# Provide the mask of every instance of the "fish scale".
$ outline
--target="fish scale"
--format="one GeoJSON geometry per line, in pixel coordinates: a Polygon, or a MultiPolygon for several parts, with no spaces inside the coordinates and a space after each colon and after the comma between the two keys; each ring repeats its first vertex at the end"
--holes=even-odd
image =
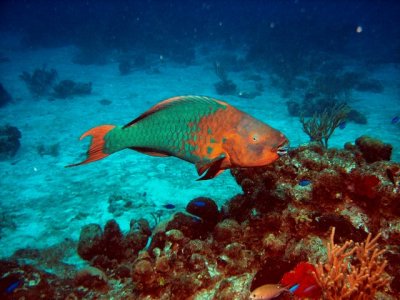
{"type": "MultiPolygon", "coordinates": [[[[122,148],[139,146],[143,148],[156,148],[164,152],[172,152],[182,159],[187,160],[196,159],[191,150],[194,147],[187,143],[193,139],[197,139],[199,146],[203,146],[209,142],[209,134],[206,128],[199,128],[198,124],[202,116],[206,116],[221,108],[219,107],[210,109],[210,101],[204,101],[204,99],[195,98],[178,108],[171,113],[171,109],[162,110],[155,113],[135,124],[120,131],[118,138],[109,137],[109,140],[118,141],[116,144],[107,144],[108,151],[112,153],[119,150],[118,148],[122,148]]],[[[213,101],[211,104],[216,105],[213,101]]]]}

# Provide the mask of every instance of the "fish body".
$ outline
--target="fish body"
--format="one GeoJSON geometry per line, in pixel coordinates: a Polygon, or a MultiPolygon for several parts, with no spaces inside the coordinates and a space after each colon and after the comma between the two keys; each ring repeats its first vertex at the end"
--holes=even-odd
{"type": "Polygon", "coordinates": [[[396,124],[400,122],[400,116],[396,116],[392,118],[391,123],[392,124],[396,124]]]}
{"type": "Polygon", "coordinates": [[[19,277],[20,276],[16,274],[12,274],[1,278],[0,279],[0,296],[5,296],[13,293],[23,282],[19,277]]]}
{"type": "Polygon", "coordinates": [[[257,288],[250,293],[250,299],[253,300],[269,300],[277,297],[283,293],[289,291],[287,288],[279,284],[266,284],[257,288]]]}
{"type": "Polygon", "coordinates": [[[168,209],[174,209],[175,207],[175,205],[170,203],[168,203],[162,206],[165,208],[168,209]]]}
{"type": "Polygon", "coordinates": [[[201,96],[178,96],[160,102],[138,117],[124,126],[102,125],[91,129],[82,135],[81,139],[92,136],[87,159],[79,163],[69,166],[75,166],[99,160],[111,154],[124,149],[130,149],[154,156],[174,156],[195,164],[199,175],[204,175],[199,179],[209,179],[215,177],[224,170],[234,167],[254,167],[267,165],[273,162],[287,151],[288,140],[281,132],[226,103],[209,97],[201,96]]]}
{"type": "Polygon", "coordinates": [[[205,207],[206,205],[206,203],[205,202],[200,200],[201,201],[195,201],[194,204],[195,206],[200,207],[205,207]]]}
{"type": "Polygon", "coordinates": [[[338,126],[340,130],[341,128],[341,130],[345,129],[347,124],[346,121],[341,121],[338,126]]]}
{"type": "Polygon", "coordinates": [[[303,187],[306,186],[310,185],[312,183],[311,180],[307,179],[302,179],[299,181],[299,185],[303,187]]]}

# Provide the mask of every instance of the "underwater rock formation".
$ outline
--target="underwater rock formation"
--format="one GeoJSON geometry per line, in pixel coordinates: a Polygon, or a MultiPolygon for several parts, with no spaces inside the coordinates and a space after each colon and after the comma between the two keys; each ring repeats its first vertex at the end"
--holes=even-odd
{"type": "Polygon", "coordinates": [[[17,152],[20,146],[20,139],[22,135],[18,128],[13,126],[7,125],[0,127],[0,160],[5,160],[9,159],[14,156],[17,152]]]}
{"type": "Polygon", "coordinates": [[[75,82],[71,80],[63,80],[53,87],[53,91],[52,96],[55,98],[63,99],[75,96],[89,95],[92,91],[92,84],[91,82],[85,83],[79,82],[75,82]]]}
{"type": "MultiPolygon", "coordinates": [[[[357,145],[347,144],[344,150],[326,149],[315,143],[294,149],[273,164],[258,168],[232,169],[231,172],[244,191],[226,202],[220,210],[212,199],[200,197],[189,202],[185,212],[178,212],[152,229],[146,220],[133,220],[128,234],[123,234],[114,219],[106,223],[104,230],[97,224],[86,225],[82,230],[78,248],[79,255],[90,263],[91,268],[78,270],[69,284],[58,278],[64,285],[55,285],[53,292],[63,295],[67,292],[81,298],[120,297],[124,295],[138,299],[249,299],[250,291],[267,284],[273,287],[280,283],[298,281],[299,287],[284,292],[280,299],[319,299],[320,292],[331,295],[335,287],[326,287],[331,254],[325,246],[347,249],[352,245],[357,249],[364,249],[361,245],[370,245],[379,252],[374,256],[375,266],[381,266],[374,282],[385,283],[386,289],[377,284],[373,293],[379,295],[379,299],[396,299],[400,292],[400,279],[398,247],[400,243],[400,164],[385,160],[367,160],[365,153],[376,151],[374,147],[361,150],[357,145]],[[319,270],[317,279],[306,270],[319,270]],[[379,233],[378,238],[371,239],[370,232],[379,233]],[[335,226],[335,239],[331,232],[335,226]]],[[[366,285],[360,284],[359,293],[366,285]]],[[[358,261],[350,261],[354,266],[358,261]]]]}
{"type": "Polygon", "coordinates": [[[355,141],[356,145],[361,152],[362,152],[363,156],[368,163],[371,163],[382,160],[389,161],[391,157],[392,151],[392,147],[390,144],[386,144],[377,139],[367,136],[362,136],[355,141]]]}
{"type": "Polygon", "coordinates": [[[0,107],[4,106],[10,102],[11,102],[12,98],[11,96],[3,86],[0,82],[0,107]]]}
{"type": "Polygon", "coordinates": [[[54,69],[47,70],[44,65],[41,69],[37,68],[32,73],[24,72],[18,77],[25,82],[29,90],[34,97],[36,97],[48,95],[56,80],[57,76],[57,71],[54,69]]]}
{"type": "Polygon", "coordinates": [[[215,89],[218,95],[229,95],[236,94],[237,88],[236,84],[231,80],[229,79],[225,70],[219,62],[215,62],[214,65],[214,69],[215,73],[220,80],[220,81],[214,84],[215,89]]]}

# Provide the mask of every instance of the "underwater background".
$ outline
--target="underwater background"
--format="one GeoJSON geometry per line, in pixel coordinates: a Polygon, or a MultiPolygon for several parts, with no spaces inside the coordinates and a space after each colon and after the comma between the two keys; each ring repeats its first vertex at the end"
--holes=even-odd
{"type": "Polygon", "coordinates": [[[239,299],[272,299],[272,295],[284,299],[399,299],[400,290],[400,1],[355,1],[149,1],[19,1],[2,0],[0,4],[0,282],[1,299],[239,299]],[[128,150],[119,152],[104,160],[75,168],[64,167],[84,158],[90,140],[78,141],[82,133],[99,124],[127,124],[159,101],[178,95],[201,95],[223,100],[284,133],[290,142],[290,152],[267,167],[228,170],[212,180],[199,181],[194,165],[173,157],[159,158],[128,150]],[[350,276],[333,282],[323,279],[335,277],[323,266],[330,263],[327,245],[342,245],[351,240],[350,250],[338,259],[356,268],[343,268],[350,276]],[[350,273],[369,260],[368,275],[350,273]],[[264,284],[271,284],[254,297],[249,293],[264,284]],[[351,291],[343,291],[351,280],[359,282],[351,291]],[[379,237],[376,243],[368,244],[368,233],[379,237]],[[279,282],[289,289],[277,292],[273,290],[279,282]],[[286,274],[296,277],[288,281],[286,274]],[[330,235],[335,227],[335,239],[330,235]]]}

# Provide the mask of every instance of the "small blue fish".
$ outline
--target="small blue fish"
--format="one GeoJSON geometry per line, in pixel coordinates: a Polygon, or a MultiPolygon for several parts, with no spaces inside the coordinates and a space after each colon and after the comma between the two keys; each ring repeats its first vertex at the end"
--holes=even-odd
{"type": "Polygon", "coordinates": [[[207,204],[205,202],[201,201],[196,201],[192,203],[194,203],[194,205],[196,205],[198,207],[203,207],[207,204]]]}
{"type": "Polygon", "coordinates": [[[22,284],[22,280],[15,274],[12,274],[0,279],[0,295],[11,294],[13,293],[15,289],[16,289],[22,284]]]}
{"type": "Polygon", "coordinates": [[[7,294],[9,294],[13,293],[14,290],[19,287],[19,286],[21,282],[20,280],[17,280],[15,281],[8,286],[5,291],[6,291],[7,294]]]}
{"type": "Polygon", "coordinates": [[[201,223],[202,221],[202,219],[198,217],[194,216],[192,216],[192,220],[196,223],[201,223]]]}
{"type": "Polygon", "coordinates": [[[347,124],[346,125],[346,121],[341,121],[338,126],[340,130],[341,128],[341,130],[345,129],[347,124]]]}
{"type": "Polygon", "coordinates": [[[398,124],[400,121],[400,116],[396,116],[392,118],[391,123],[392,124],[398,124]]]}
{"type": "Polygon", "coordinates": [[[169,209],[174,209],[175,207],[175,205],[170,203],[163,205],[164,208],[169,209]]]}
{"type": "Polygon", "coordinates": [[[299,185],[303,187],[308,185],[311,184],[311,180],[307,179],[302,179],[299,181],[299,185]]]}
{"type": "Polygon", "coordinates": [[[298,289],[300,285],[298,284],[296,284],[294,285],[288,289],[291,293],[293,293],[298,289]]]}

